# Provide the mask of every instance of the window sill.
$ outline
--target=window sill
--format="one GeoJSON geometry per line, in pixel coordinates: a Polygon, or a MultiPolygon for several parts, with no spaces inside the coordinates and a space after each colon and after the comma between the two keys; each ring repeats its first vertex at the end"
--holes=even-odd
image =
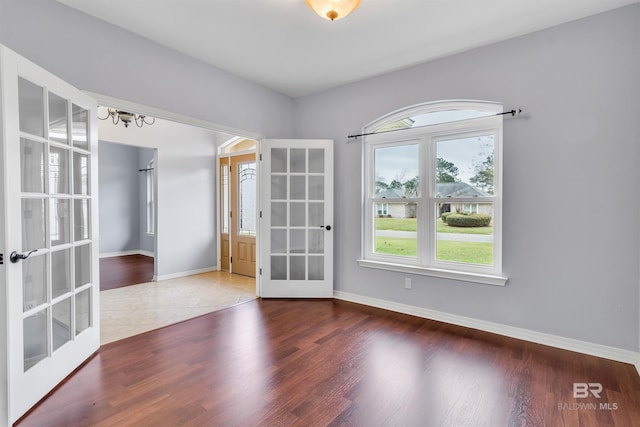
{"type": "Polygon", "coordinates": [[[489,285],[500,286],[505,286],[508,279],[505,277],[457,271],[431,268],[414,266],[377,261],[359,259],[358,263],[360,267],[364,267],[398,272],[422,275],[470,282],[489,285]]]}

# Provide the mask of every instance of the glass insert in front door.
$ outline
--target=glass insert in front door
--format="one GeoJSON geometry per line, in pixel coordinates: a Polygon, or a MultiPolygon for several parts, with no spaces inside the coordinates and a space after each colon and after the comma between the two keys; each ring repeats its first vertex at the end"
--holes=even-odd
{"type": "Polygon", "coordinates": [[[89,180],[90,151],[88,141],[88,111],[53,93],[21,77],[18,83],[20,136],[20,184],[22,243],[21,250],[23,254],[33,251],[30,256],[22,261],[23,327],[23,366],[25,372],[53,354],[91,325],[91,293],[95,292],[91,260],[92,237],[89,221],[92,207],[89,180]]]}

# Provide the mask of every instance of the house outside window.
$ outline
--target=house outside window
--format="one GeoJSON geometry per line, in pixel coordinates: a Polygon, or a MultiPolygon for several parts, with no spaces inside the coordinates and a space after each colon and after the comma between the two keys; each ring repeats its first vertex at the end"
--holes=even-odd
{"type": "Polygon", "coordinates": [[[391,114],[366,127],[364,140],[363,213],[364,233],[360,266],[401,271],[491,284],[504,285],[506,278],[502,277],[501,247],[502,205],[501,181],[502,161],[502,114],[502,104],[474,101],[447,101],[419,105],[391,114]]]}

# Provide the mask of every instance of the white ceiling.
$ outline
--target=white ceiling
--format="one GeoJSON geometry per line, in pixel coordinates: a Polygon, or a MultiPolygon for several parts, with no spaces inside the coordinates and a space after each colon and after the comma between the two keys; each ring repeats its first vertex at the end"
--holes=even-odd
{"type": "Polygon", "coordinates": [[[346,18],[333,22],[320,18],[301,0],[57,0],[62,3],[200,60],[294,98],[488,44],[634,3],[639,0],[362,0],[361,6],[346,18]]]}

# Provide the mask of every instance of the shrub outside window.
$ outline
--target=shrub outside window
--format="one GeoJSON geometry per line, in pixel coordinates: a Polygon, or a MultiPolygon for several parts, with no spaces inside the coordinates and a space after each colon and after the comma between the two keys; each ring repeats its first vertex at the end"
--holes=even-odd
{"type": "Polygon", "coordinates": [[[502,116],[495,114],[502,112],[502,105],[488,102],[468,101],[450,101],[424,104],[396,112],[367,126],[364,133],[374,133],[363,140],[364,170],[363,187],[364,199],[363,244],[361,266],[379,268],[501,285],[507,281],[502,276],[501,247],[502,201],[501,185],[502,155],[502,116]]]}

